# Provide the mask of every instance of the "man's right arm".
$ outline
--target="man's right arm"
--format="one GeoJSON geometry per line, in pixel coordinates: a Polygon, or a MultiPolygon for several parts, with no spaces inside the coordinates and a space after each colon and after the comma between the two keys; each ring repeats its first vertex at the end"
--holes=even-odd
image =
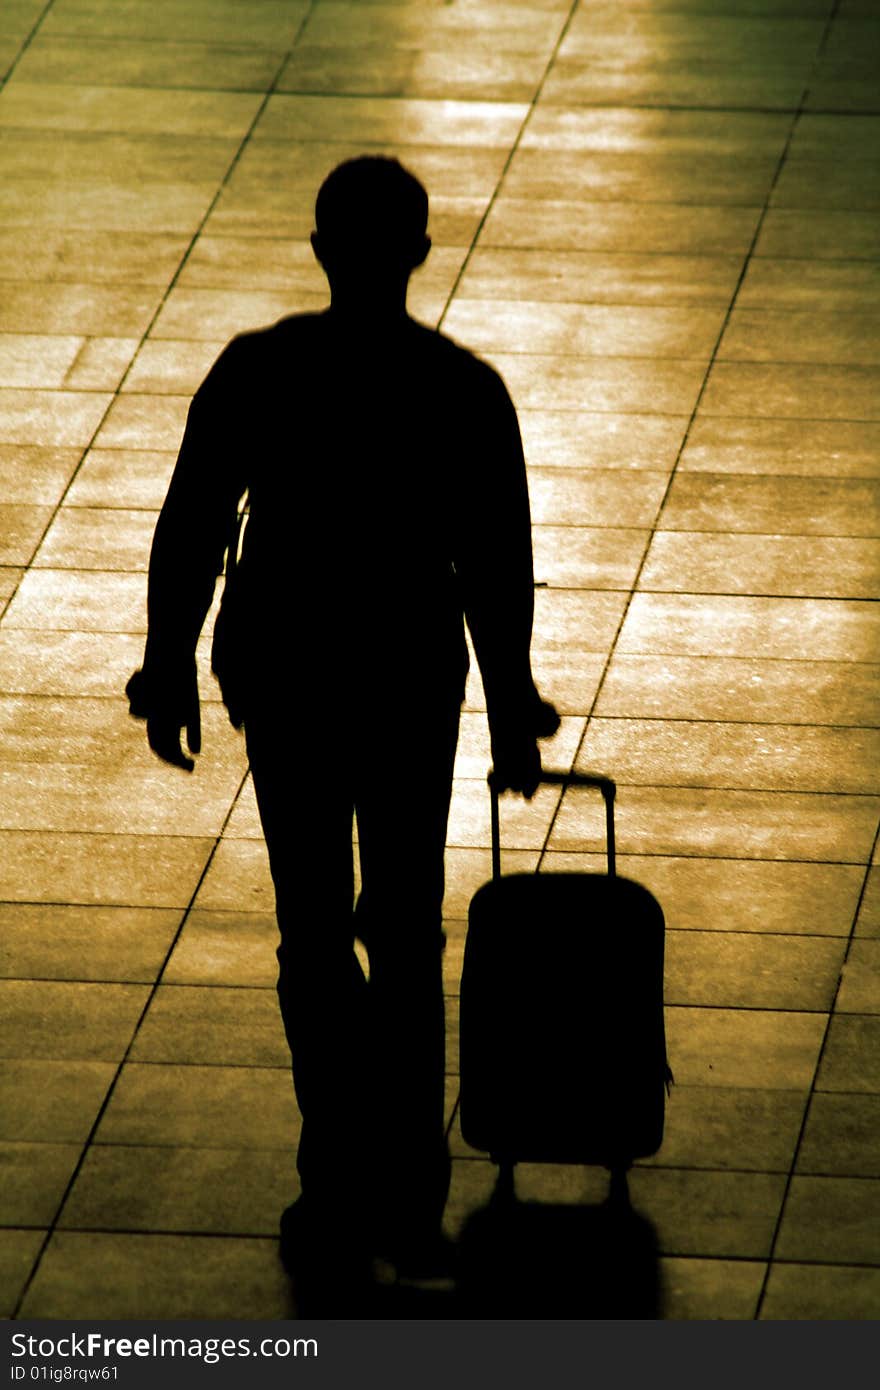
{"type": "Polygon", "coordinates": [[[247,487],[238,402],[243,398],[239,342],[234,342],[221,356],[192,400],[180,452],[155,530],[150,557],[148,588],[148,630],[142,668],[127,686],[133,715],[146,719],[150,745],[162,759],[192,771],[193,763],[181,749],[180,730],[186,726],[190,752],[199,752],[198,691],[195,670],[196,643],[212,600],[217,577],[222,571],[224,553],[233,528],[238,500],[247,487]]]}

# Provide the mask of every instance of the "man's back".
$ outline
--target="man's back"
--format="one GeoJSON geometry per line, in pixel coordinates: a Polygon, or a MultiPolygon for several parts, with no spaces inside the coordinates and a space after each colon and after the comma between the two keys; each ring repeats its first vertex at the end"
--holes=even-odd
{"type": "Polygon", "coordinates": [[[484,586],[499,536],[515,566],[529,579],[531,559],[524,471],[515,415],[506,390],[493,369],[440,334],[404,316],[381,328],[362,329],[331,311],[293,317],[232,342],[196,396],[184,458],[191,448],[193,472],[204,476],[210,455],[210,487],[227,500],[248,489],[250,512],[239,575],[249,657],[263,667],[289,661],[293,645],[304,661],[351,669],[364,661],[399,664],[409,680],[461,680],[465,666],[462,615],[468,588],[484,586]]]}

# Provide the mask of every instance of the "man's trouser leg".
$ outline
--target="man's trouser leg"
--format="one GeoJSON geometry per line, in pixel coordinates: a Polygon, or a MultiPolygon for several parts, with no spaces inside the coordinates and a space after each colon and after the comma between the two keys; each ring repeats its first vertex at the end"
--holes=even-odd
{"type": "Polygon", "coordinates": [[[376,1076],[374,1090],[381,1164],[376,1195],[383,1201],[388,1228],[407,1234],[438,1223],[448,1190],[449,1160],[444,1131],[445,1031],[442,975],[444,854],[460,704],[451,700],[427,710],[420,708],[418,730],[401,720],[391,733],[389,744],[374,745],[364,758],[356,790],[356,799],[362,890],[358,906],[359,933],[366,937],[370,964],[370,1007],[376,1076]]]}
{"type": "Polygon", "coordinates": [[[307,757],[288,719],[254,716],[248,724],[248,748],[275,889],[279,932],[279,1000],[292,1058],[294,1082],[303,1123],[297,1163],[305,1192],[350,1221],[363,1215],[371,1225],[404,1224],[439,1218],[448,1185],[448,1158],[443,1131],[445,1047],[442,984],[443,857],[459,712],[457,699],[419,713],[419,726],[389,710],[358,718],[334,764],[307,757]],[[356,805],[363,890],[356,921],[371,960],[368,986],[354,951],[352,808],[356,805]]]}
{"type": "Polygon", "coordinates": [[[280,940],[278,950],[278,997],[292,1060],[293,1079],[303,1124],[297,1159],[304,1194],[347,1219],[359,1204],[360,1158],[369,1123],[367,985],[354,951],[352,831],[352,789],[345,781],[342,768],[325,765],[303,757],[298,734],[285,723],[260,714],[248,726],[248,750],[275,891],[280,940]]]}

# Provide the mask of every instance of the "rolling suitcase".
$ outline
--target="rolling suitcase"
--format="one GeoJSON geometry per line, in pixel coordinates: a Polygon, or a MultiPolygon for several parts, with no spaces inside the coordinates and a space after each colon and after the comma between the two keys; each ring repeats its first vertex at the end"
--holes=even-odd
{"type": "Polygon", "coordinates": [[[605,800],[608,873],[501,873],[498,795],[491,778],[493,876],[471,900],[461,983],[460,1060],[460,1118],[463,1137],[470,1146],[486,1152],[509,1173],[516,1161],[601,1165],[623,1174],[634,1159],[655,1153],[662,1143],[666,1094],[671,1077],[666,1054],[663,1003],[664,918],[659,903],[642,885],[616,875],[613,780],[584,774],[544,772],[542,781],[570,787],[599,788],[605,800]]]}

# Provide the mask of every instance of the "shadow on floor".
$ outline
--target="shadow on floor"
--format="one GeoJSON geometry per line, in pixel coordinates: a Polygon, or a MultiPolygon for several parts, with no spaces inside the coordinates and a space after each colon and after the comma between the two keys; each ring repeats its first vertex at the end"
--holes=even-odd
{"type": "Polygon", "coordinates": [[[655,1319],[663,1316],[656,1232],[650,1222],[631,1207],[625,1194],[615,1193],[599,1204],[553,1204],[519,1201],[508,1191],[497,1189],[491,1201],[469,1217],[456,1246],[456,1279],[347,1282],[338,1276],[318,1288],[305,1280],[293,1280],[299,1316],[401,1319],[574,1319],[582,1320],[655,1319]]]}

